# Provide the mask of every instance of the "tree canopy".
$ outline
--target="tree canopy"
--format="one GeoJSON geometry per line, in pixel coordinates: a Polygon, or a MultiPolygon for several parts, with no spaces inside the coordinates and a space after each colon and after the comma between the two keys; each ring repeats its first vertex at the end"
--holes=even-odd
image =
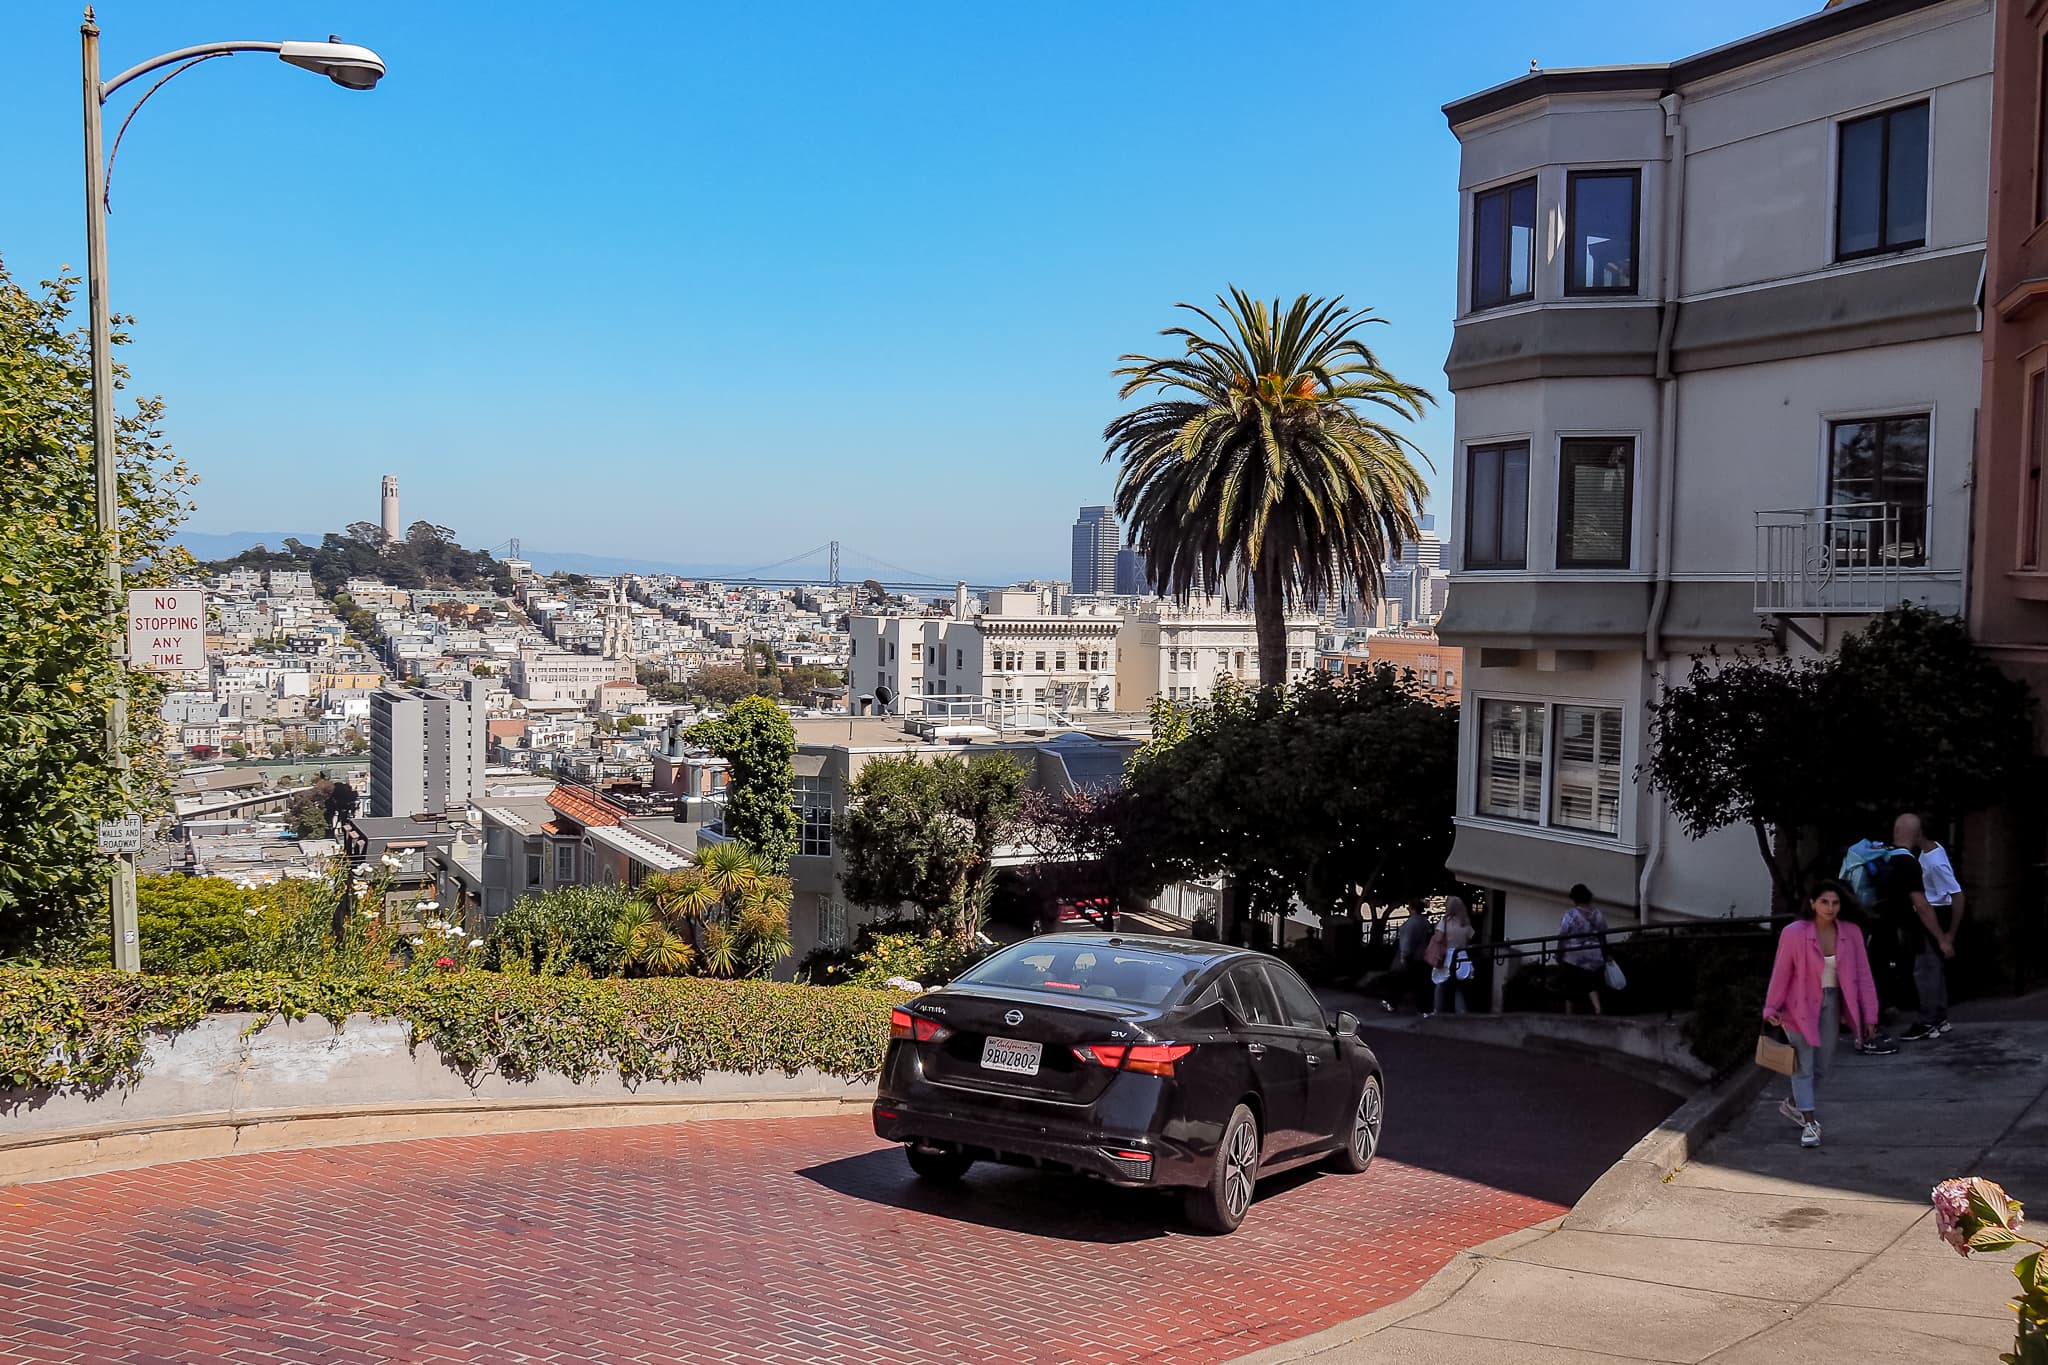
{"type": "Polygon", "coordinates": [[[1945,820],[1997,803],[2034,769],[2033,696],[2025,685],[2004,675],[1971,641],[1961,619],[1909,604],[1880,616],[1825,659],[1799,659],[1756,653],[1697,656],[1684,683],[1672,686],[1650,707],[1650,740],[1642,770],[1692,838],[1736,824],[1751,827],[1771,876],[1776,910],[1788,910],[1801,890],[1801,833],[1811,833],[1821,846],[1823,865],[1855,838],[1888,832],[1893,817],[1908,810],[1945,820]]]}
{"type": "Polygon", "coordinates": [[[851,785],[846,806],[833,830],[845,867],[842,884],[849,900],[872,907],[913,906],[922,927],[960,937],[971,935],[985,915],[992,886],[994,850],[1016,829],[1027,771],[1007,754],[985,754],[964,758],[945,756],[926,763],[912,756],[875,758],[863,766],[851,785]]]}
{"type": "MultiPolygon", "coordinates": [[[[88,339],[70,323],[77,278],[47,280],[35,291],[18,286],[0,265],[0,954],[48,954],[83,936],[104,905],[108,862],[96,849],[95,822],[162,809],[167,794],[161,750],[151,742],[164,685],[149,673],[131,674],[128,736],[132,798],[124,800],[103,751],[117,677],[103,614],[119,607],[104,579],[104,543],[96,525],[88,339]]],[[[190,509],[191,474],[164,441],[162,400],[143,396],[116,407],[122,550],[129,586],[161,585],[191,562],[170,540],[190,509]]],[[[116,317],[114,341],[121,345],[129,319],[116,317]]],[[[116,365],[116,385],[125,385],[126,368],[116,365]]]]}
{"type": "Polygon", "coordinates": [[[1122,793],[1104,804],[1102,818],[1110,836],[1106,854],[1121,879],[1151,891],[1178,880],[1228,873],[1244,889],[1254,910],[1281,911],[1292,896],[1323,917],[1341,910],[1407,904],[1452,888],[1444,866],[1453,833],[1457,766],[1457,710],[1430,702],[1412,680],[1383,665],[1338,681],[1318,673],[1290,687],[1250,690],[1224,683],[1211,701],[1155,702],[1155,743],[1133,758],[1122,793]]]}
{"type": "Polygon", "coordinates": [[[1390,374],[1356,334],[1386,320],[1334,298],[1258,301],[1233,286],[1215,314],[1194,304],[1177,303],[1208,326],[1170,326],[1160,334],[1183,343],[1181,354],[1158,358],[1132,354],[1121,357],[1122,400],[1158,389],[1162,395],[1108,424],[1106,460],[1120,460],[1115,500],[1158,590],[1185,603],[1194,592],[1226,589],[1252,600],[1262,681],[1270,686],[1286,677],[1285,607],[1303,598],[1333,599],[1346,584],[1377,596],[1384,562],[1404,543],[1418,538],[1427,485],[1415,461],[1426,461],[1414,441],[1394,424],[1419,421],[1433,397],[1390,374]]]}
{"type": "Polygon", "coordinates": [[[788,716],[774,702],[762,697],[747,697],[734,704],[723,715],[698,722],[683,733],[685,742],[701,746],[727,760],[729,773],[724,826],[727,835],[751,848],[769,874],[780,874],[798,849],[797,818],[793,805],[795,733],[788,716]]]}

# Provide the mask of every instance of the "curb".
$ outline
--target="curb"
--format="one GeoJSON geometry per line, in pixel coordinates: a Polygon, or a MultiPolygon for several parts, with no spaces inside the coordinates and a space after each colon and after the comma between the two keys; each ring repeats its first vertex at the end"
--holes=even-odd
{"type": "Polygon", "coordinates": [[[1716,1084],[1704,1087],[1614,1163],[1581,1197],[1560,1223],[1565,1230],[1591,1230],[1624,1217],[1640,1208],[1666,1180],[1691,1159],[1701,1145],[1751,1104],[1770,1079],[1770,1073],[1744,1065],[1736,1073],[1716,1084]]]}
{"type": "Polygon", "coordinates": [[[841,1095],[785,1094],[433,1101],[357,1107],[313,1107],[192,1114],[0,1137],[0,1187],[229,1155],[435,1138],[637,1126],[737,1118],[797,1118],[865,1113],[874,1099],[871,1091],[841,1095]]]}

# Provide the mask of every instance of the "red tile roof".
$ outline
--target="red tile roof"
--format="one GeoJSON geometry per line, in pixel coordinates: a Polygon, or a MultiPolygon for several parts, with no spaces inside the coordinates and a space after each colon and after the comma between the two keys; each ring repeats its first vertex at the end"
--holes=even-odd
{"type": "Polygon", "coordinates": [[[563,815],[584,826],[613,826],[619,824],[624,813],[587,789],[563,783],[554,788],[547,797],[548,804],[563,815]]]}

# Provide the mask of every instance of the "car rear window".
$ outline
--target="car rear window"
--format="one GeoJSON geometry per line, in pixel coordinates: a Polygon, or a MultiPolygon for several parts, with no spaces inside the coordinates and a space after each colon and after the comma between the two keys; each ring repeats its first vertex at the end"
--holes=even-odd
{"type": "Polygon", "coordinates": [[[1158,1006],[1174,997],[1206,965],[1202,961],[1096,944],[1068,943],[1038,939],[1006,949],[970,969],[955,980],[956,985],[989,985],[1026,989],[1053,995],[1118,1000],[1158,1006]]]}

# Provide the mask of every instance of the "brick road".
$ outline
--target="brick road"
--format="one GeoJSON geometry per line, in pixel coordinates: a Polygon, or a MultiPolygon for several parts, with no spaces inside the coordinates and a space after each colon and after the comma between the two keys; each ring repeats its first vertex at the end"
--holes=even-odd
{"type": "Polygon", "coordinates": [[[1215,1362],[1328,1325],[1409,1293],[1460,1248],[1557,1214],[1620,1150],[1672,1107],[1668,1096],[1582,1063],[1397,1037],[1378,1040],[1391,1074],[1387,1155],[1362,1177],[1296,1174],[1269,1182],[1244,1229],[1227,1240],[1184,1233],[1168,1198],[1020,1171],[979,1168],[956,1190],[923,1189],[859,1117],[744,1121],[410,1142],[233,1157],[0,1189],[0,1363],[316,1365],[398,1362],[884,1362],[894,1365],[1215,1362]]]}

